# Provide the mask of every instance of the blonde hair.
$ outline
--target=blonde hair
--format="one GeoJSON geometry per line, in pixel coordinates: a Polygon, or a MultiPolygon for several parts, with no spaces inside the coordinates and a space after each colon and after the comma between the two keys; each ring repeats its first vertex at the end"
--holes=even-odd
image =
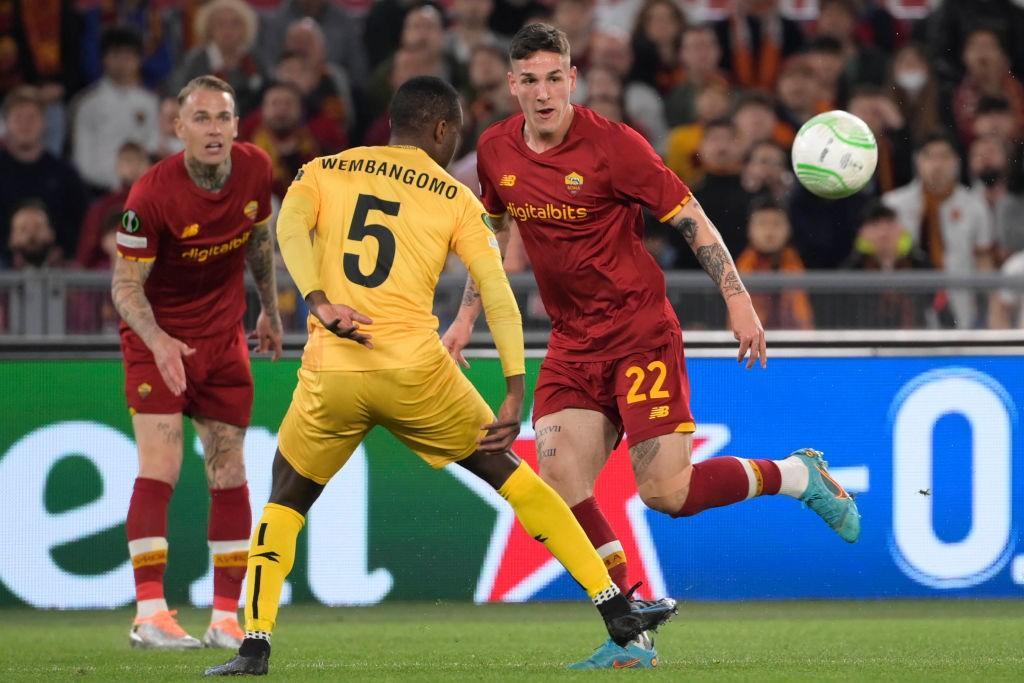
{"type": "Polygon", "coordinates": [[[243,47],[243,52],[248,52],[254,44],[257,36],[258,26],[258,19],[254,10],[243,0],[212,0],[201,7],[196,14],[194,25],[195,35],[199,37],[204,44],[210,42],[209,25],[213,14],[218,10],[227,9],[235,11],[242,19],[245,26],[245,37],[243,47]]]}

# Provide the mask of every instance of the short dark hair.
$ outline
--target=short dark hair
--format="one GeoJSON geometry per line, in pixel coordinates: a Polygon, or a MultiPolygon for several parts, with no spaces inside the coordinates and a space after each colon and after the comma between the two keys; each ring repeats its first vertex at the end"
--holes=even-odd
{"type": "Polygon", "coordinates": [[[811,53],[820,52],[841,55],[843,51],[842,43],[837,39],[831,36],[822,35],[815,38],[807,45],[806,52],[811,53]]]}
{"type": "Polygon", "coordinates": [[[144,50],[143,40],[140,34],[134,28],[126,26],[115,26],[104,30],[100,42],[100,53],[101,57],[105,56],[112,50],[124,48],[132,49],[141,56],[144,50]]]}
{"type": "Polygon", "coordinates": [[[898,215],[893,209],[880,200],[876,199],[865,207],[861,220],[861,225],[886,220],[898,220],[898,215]]]}
{"type": "Polygon", "coordinates": [[[735,124],[729,116],[723,116],[711,120],[703,125],[705,137],[710,130],[717,128],[724,128],[735,134],[736,130],[735,124]]]}
{"type": "Polygon", "coordinates": [[[759,91],[749,91],[742,94],[735,106],[734,113],[748,106],[755,106],[770,110],[775,114],[775,101],[769,94],[759,91]]]}
{"type": "Polygon", "coordinates": [[[461,113],[461,106],[458,93],[449,83],[435,76],[418,76],[405,81],[398,89],[392,98],[389,111],[393,133],[419,134],[440,121],[457,121],[461,113]]]}
{"type": "Polygon", "coordinates": [[[236,94],[232,86],[222,79],[212,75],[207,74],[191,79],[179,92],[177,98],[179,106],[183,105],[188,96],[193,92],[200,89],[204,89],[218,91],[227,93],[231,96],[233,101],[237,102],[236,94]]]}
{"type": "Polygon", "coordinates": [[[935,130],[925,135],[918,143],[915,148],[915,152],[920,152],[926,147],[934,143],[943,143],[952,148],[954,152],[959,156],[960,152],[959,148],[952,136],[948,133],[942,130],[935,130]]]}
{"type": "Polygon", "coordinates": [[[755,195],[751,200],[749,205],[748,216],[759,211],[778,211],[786,213],[786,209],[771,193],[764,192],[755,195]]]}
{"type": "Polygon", "coordinates": [[[10,220],[19,212],[25,210],[37,210],[44,214],[48,222],[52,225],[52,218],[49,208],[41,198],[35,197],[29,197],[18,202],[10,213],[10,220]]]}
{"type": "Polygon", "coordinates": [[[3,100],[2,109],[2,113],[5,119],[15,107],[26,104],[36,107],[42,114],[44,110],[44,106],[42,98],[38,88],[31,85],[21,85],[10,90],[3,100]]]}
{"type": "Polygon", "coordinates": [[[565,56],[570,56],[570,46],[566,34],[558,28],[546,23],[534,23],[521,27],[512,38],[509,49],[509,56],[511,60],[518,60],[525,59],[537,52],[550,52],[565,56]]]}
{"type": "Polygon", "coordinates": [[[278,80],[272,80],[263,88],[262,97],[265,97],[270,90],[277,89],[286,90],[296,97],[301,104],[303,103],[304,97],[300,88],[294,83],[290,81],[278,80]]]}
{"type": "Polygon", "coordinates": [[[779,152],[787,163],[789,159],[789,150],[777,140],[773,138],[767,138],[753,143],[747,151],[744,158],[744,164],[748,163],[756,150],[762,147],[769,147],[779,152]]]}

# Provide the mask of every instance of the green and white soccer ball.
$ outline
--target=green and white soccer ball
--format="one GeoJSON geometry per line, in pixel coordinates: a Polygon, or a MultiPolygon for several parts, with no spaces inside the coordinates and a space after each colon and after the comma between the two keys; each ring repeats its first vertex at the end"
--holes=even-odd
{"type": "Polygon", "coordinates": [[[869,182],[876,168],[878,153],[875,137],[866,123],[856,116],[841,110],[835,110],[814,116],[799,129],[792,146],[792,161],[793,169],[800,183],[813,194],[828,199],[838,199],[855,194],[869,182]]]}

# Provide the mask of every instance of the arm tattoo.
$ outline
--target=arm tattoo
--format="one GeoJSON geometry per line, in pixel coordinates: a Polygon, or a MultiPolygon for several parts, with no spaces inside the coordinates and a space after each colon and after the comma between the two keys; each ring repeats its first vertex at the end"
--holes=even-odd
{"type": "Polygon", "coordinates": [[[729,255],[720,243],[698,247],[694,252],[699,263],[719,288],[726,298],[746,292],[745,291],[729,255]]]}
{"type": "Polygon", "coordinates": [[[660,443],[657,437],[648,439],[630,447],[630,453],[635,473],[638,477],[649,465],[657,455],[660,449],[660,443]]]}
{"type": "Polygon", "coordinates": [[[145,295],[144,284],[155,263],[132,261],[122,258],[116,258],[114,266],[111,289],[112,300],[116,309],[126,324],[149,346],[156,334],[160,332],[160,328],[155,319],[152,308],[145,295]]]}
{"type": "Polygon", "coordinates": [[[276,318],[278,312],[277,301],[276,278],[274,262],[274,250],[268,224],[254,226],[247,246],[246,259],[252,274],[256,282],[260,300],[264,313],[272,318],[276,318]]]}
{"type": "Polygon", "coordinates": [[[463,306],[474,306],[480,298],[480,294],[472,277],[468,277],[461,304],[463,306]]]}
{"type": "Polygon", "coordinates": [[[735,269],[731,269],[725,277],[721,286],[721,289],[727,298],[744,293],[745,289],[736,272],[735,269]]]}
{"type": "Polygon", "coordinates": [[[677,228],[684,238],[687,244],[693,247],[697,232],[697,224],[695,220],[689,217],[687,217],[682,219],[677,228]]]}

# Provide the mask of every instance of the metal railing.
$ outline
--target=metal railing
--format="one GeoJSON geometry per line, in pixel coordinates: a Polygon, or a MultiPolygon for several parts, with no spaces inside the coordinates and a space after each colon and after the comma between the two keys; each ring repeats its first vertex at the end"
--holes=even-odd
{"type": "MultiPolygon", "coordinates": [[[[784,293],[803,292],[812,307],[815,330],[976,328],[983,319],[989,293],[1005,289],[1024,295],[1024,278],[1011,278],[996,274],[954,276],[936,272],[904,272],[885,274],[874,272],[816,271],[803,274],[745,274],[744,280],[752,294],[761,296],[762,302],[784,293]],[[936,315],[936,301],[950,293],[962,292],[975,303],[978,318],[969,324],[936,315]],[[907,317],[881,315],[886,306],[911,312],[907,317]]],[[[38,270],[0,273],[0,339],[90,338],[116,340],[118,318],[109,299],[110,273],[101,271],[38,270]]],[[[666,274],[669,297],[686,331],[726,329],[726,310],[714,285],[703,272],[677,271],[666,274]]],[[[509,277],[522,311],[529,345],[544,344],[550,328],[532,273],[519,273],[509,277]]],[[[290,343],[295,344],[305,337],[305,310],[285,270],[278,273],[282,315],[290,343]]],[[[447,273],[440,278],[434,308],[443,329],[454,316],[460,303],[465,276],[447,273]]],[[[249,281],[247,325],[254,323],[259,304],[254,288],[249,281]]],[[[769,320],[765,327],[778,330],[769,320]]],[[[478,340],[488,338],[484,329],[478,340]]]]}

